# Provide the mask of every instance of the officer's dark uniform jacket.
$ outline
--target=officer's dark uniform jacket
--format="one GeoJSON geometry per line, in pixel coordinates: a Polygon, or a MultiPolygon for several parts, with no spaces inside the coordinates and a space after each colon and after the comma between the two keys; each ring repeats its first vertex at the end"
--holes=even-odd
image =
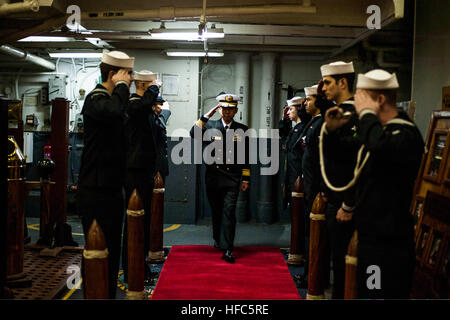
{"type": "Polygon", "coordinates": [[[100,83],[87,96],[81,113],[84,119],[84,146],[81,161],[78,186],[85,187],[91,188],[96,187],[121,188],[124,182],[125,162],[124,117],[125,106],[127,105],[129,93],[128,85],[121,83],[114,88],[112,95],[100,83]]]}
{"type": "MultiPolygon", "coordinates": [[[[323,145],[325,169],[328,179],[333,186],[340,187],[347,185],[352,180],[358,152],[360,147],[360,142],[357,137],[358,120],[354,106],[354,97],[338,105],[343,109],[344,113],[348,111],[353,112],[350,120],[342,127],[332,132],[325,133],[323,139],[323,145]]],[[[337,207],[341,207],[344,202],[349,212],[354,208],[355,200],[355,192],[354,187],[342,192],[334,192],[325,186],[325,194],[329,202],[337,207]]]]}
{"type": "Polygon", "coordinates": [[[220,146],[215,144],[217,152],[210,153],[214,158],[214,162],[206,165],[205,181],[207,196],[212,209],[213,237],[222,250],[232,250],[234,245],[235,230],[236,222],[235,211],[239,190],[240,181],[250,181],[249,158],[249,141],[245,134],[248,127],[240,123],[234,121],[230,124],[230,128],[226,130],[221,119],[216,121],[207,119],[203,115],[192,128],[190,134],[194,139],[203,137],[205,148],[214,147],[213,143],[221,143],[220,146]],[[227,150],[227,143],[228,139],[233,139],[234,150],[227,150]],[[237,159],[242,157],[241,147],[245,147],[245,155],[243,159],[237,159]],[[227,162],[233,161],[234,157],[234,163],[232,164],[227,162]]]}
{"type": "Polygon", "coordinates": [[[127,139],[127,158],[126,167],[136,169],[151,168],[152,170],[155,168],[157,144],[156,137],[156,130],[152,106],[155,105],[159,90],[156,85],[152,85],[147,89],[142,97],[134,93],[131,96],[126,110],[127,118],[125,128],[125,132],[127,139]]]}
{"type": "Polygon", "coordinates": [[[356,195],[357,200],[354,218],[359,235],[360,241],[370,241],[375,243],[386,242],[396,243],[413,241],[413,218],[409,211],[412,198],[414,184],[420,165],[424,149],[424,143],[420,131],[403,111],[383,127],[375,114],[369,113],[364,114],[360,121],[358,134],[361,141],[365,146],[366,150],[370,151],[370,157],[362,172],[357,184],[356,195]]]}
{"type": "MultiPolygon", "coordinates": [[[[233,187],[238,186],[241,180],[246,181],[250,181],[249,148],[249,138],[242,135],[249,129],[246,125],[233,121],[230,126],[229,130],[234,130],[234,135],[229,137],[229,135],[232,131],[227,135],[223,125],[222,119],[216,120],[208,120],[204,117],[201,118],[207,121],[205,126],[201,129],[202,131],[201,137],[205,140],[203,143],[205,147],[215,141],[223,142],[218,150],[218,154],[212,153],[215,158],[214,164],[206,164],[206,183],[213,182],[225,186],[229,186],[233,187]],[[239,149],[238,145],[243,141],[245,144],[245,163],[238,163],[238,155],[239,149]],[[230,153],[226,148],[228,137],[234,140],[234,152],[230,153]],[[218,131],[206,131],[210,129],[214,129],[220,131],[221,135],[218,135],[218,131]],[[233,164],[227,163],[227,159],[234,162],[233,164]],[[233,154],[234,159],[230,159],[233,154]]],[[[191,137],[194,137],[194,130],[200,130],[199,126],[195,125],[191,128],[190,133],[191,137]]]]}

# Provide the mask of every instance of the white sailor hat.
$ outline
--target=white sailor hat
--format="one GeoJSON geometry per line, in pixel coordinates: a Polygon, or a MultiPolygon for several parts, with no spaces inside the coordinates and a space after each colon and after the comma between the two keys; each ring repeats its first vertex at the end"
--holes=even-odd
{"type": "Polygon", "coordinates": [[[101,61],[102,62],[106,64],[118,67],[125,68],[131,68],[131,70],[134,66],[134,62],[135,58],[133,57],[129,57],[126,53],[118,51],[112,51],[110,52],[103,52],[103,55],[101,61]]]}
{"type": "Polygon", "coordinates": [[[232,94],[222,94],[218,96],[217,95],[216,99],[221,105],[223,107],[237,107],[237,105],[240,99],[238,95],[232,94]]]}
{"type": "Polygon", "coordinates": [[[152,72],[152,71],[147,70],[143,70],[138,72],[135,71],[133,75],[134,80],[143,81],[153,81],[157,79],[157,74],[152,72]]]}
{"type": "Polygon", "coordinates": [[[370,71],[365,74],[359,74],[356,88],[364,89],[379,90],[388,90],[395,89],[399,88],[399,84],[395,73],[391,74],[385,70],[379,69],[374,70],[370,71]]]}
{"type": "Polygon", "coordinates": [[[303,99],[302,97],[297,96],[295,97],[291,98],[293,99],[287,100],[287,102],[289,107],[291,106],[300,105],[302,103],[303,99]]]}
{"type": "Polygon", "coordinates": [[[315,86],[307,87],[304,88],[305,94],[307,96],[317,95],[318,85],[313,85],[315,86]]]}
{"type": "Polygon", "coordinates": [[[335,75],[344,74],[354,73],[354,71],[353,62],[346,63],[341,61],[337,61],[339,62],[335,62],[321,66],[321,71],[322,77],[335,75]]]}

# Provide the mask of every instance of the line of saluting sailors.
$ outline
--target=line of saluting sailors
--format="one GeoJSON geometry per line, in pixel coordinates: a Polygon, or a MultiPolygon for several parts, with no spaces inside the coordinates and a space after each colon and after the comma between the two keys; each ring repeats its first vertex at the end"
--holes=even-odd
{"type": "MultiPolygon", "coordinates": [[[[160,94],[161,83],[157,80],[157,75],[149,71],[133,72],[134,58],[120,51],[113,51],[103,54],[100,67],[102,83],[87,95],[82,111],[84,119],[84,143],[79,178],[78,207],[82,220],[83,231],[86,237],[94,218],[98,222],[104,234],[109,254],[109,294],[111,299],[115,299],[120,259],[121,239],[124,216],[124,199],[127,204],[132,192],[136,188],[143,202],[144,210],[144,243],[145,254],[149,253],[150,213],[155,173],[159,172],[164,180],[168,173],[166,123],[171,114],[169,107],[160,94]],[[137,91],[130,96],[129,88],[133,80],[137,91]]],[[[123,242],[122,262],[125,281],[127,281],[127,227],[125,223],[123,242]]],[[[152,283],[152,273],[144,260],[145,280],[147,284],[152,283]]]]}
{"type": "MultiPolygon", "coordinates": [[[[334,277],[333,298],[344,298],[345,254],[354,229],[358,231],[358,298],[409,298],[414,262],[413,221],[409,211],[414,181],[420,166],[424,145],[420,132],[407,115],[396,108],[396,96],[399,86],[396,76],[383,70],[375,70],[358,75],[357,90],[353,95],[355,75],[353,63],[337,62],[321,66],[322,78],[317,85],[305,88],[306,99],[295,97],[288,101],[288,109],[280,123],[281,136],[287,137],[286,149],[287,157],[286,188],[291,190],[296,178],[302,176],[305,196],[305,222],[303,254],[308,257],[309,214],[316,194],[322,192],[328,200],[326,213],[330,256],[334,277]],[[381,272],[381,287],[372,290],[366,286],[367,266],[377,265],[381,272]]],[[[97,219],[104,233],[109,252],[110,297],[114,299],[120,256],[120,245],[125,199],[129,199],[132,190],[136,188],[143,199],[146,218],[145,233],[149,232],[149,218],[154,175],[158,170],[164,178],[168,173],[167,144],[165,124],[170,114],[159,92],[160,84],[153,73],[145,71],[135,73],[136,94],[129,96],[134,59],[122,52],[114,51],[103,54],[101,66],[102,82],[87,96],[82,112],[84,119],[84,146],[79,178],[78,204],[85,236],[93,219],[97,219]],[[126,191],[125,198],[121,191],[124,185],[126,191]]],[[[215,155],[216,163],[207,166],[205,179],[208,199],[212,207],[214,247],[223,250],[222,259],[232,264],[236,259],[232,254],[236,223],[235,210],[239,190],[248,190],[250,177],[248,157],[248,138],[237,135],[233,136],[234,143],[246,139],[246,163],[225,163],[224,154],[215,155]]],[[[195,137],[195,130],[216,129],[222,133],[221,138],[227,139],[227,130],[248,130],[247,126],[234,121],[239,99],[237,95],[223,93],[217,97],[218,104],[196,122],[191,130],[191,136],[195,137]],[[218,110],[222,119],[209,120],[218,110]]],[[[299,277],[300,285],[305,285],[308,269],[299,277]]],[[[123,255],[125,278],[127,271],[125,250],[123,255]]],[[[151,273],[146,264],[146,279],[150,281],[151,273]]],[[[207,145],[215,140],[213,136],[203,142],[207,145]]],[[[147,253],[150,245],[146,241],[145,248],[147,253]]],[[[125,233],[123,248],[127,247],[125,233]]]]}
{"type": "MultiPolygon", "coordinates": [[[[379,69],[358,75],[355,95],[352,90],[355,77],[353,64],[340,61],[321,66],[322,78],[317,85],[305,88],[306,99],[295,97],[287,101],[289,110],[280,122],[280,136],[287,137],[286,146],[287,157],[286,188],[292,190],[293,182],[299,177],[303,178],[305,205],[305,232],[300,234],[306,235],[302,252],[308,260],[308,219],[315,196],[320,192],[327,198],[326,218],[328,238],[328,248],[334,279],[332,299],[344,299],[345,257],[353,231],[358,230],[358,289],[358,298],[390,299],[388,298],[408,299],[411,288],[415,260],[413,228],[413,218],[409,211],[414,183],[419,169],[424,149],[422,136],[416,126],[406,113],[397,109],[396,98],[399,85],[396,75],[379,69]],[[369,266],[378,266],[382,285],[374,288],[366,283],[371,274],[369,266]],[[312,118],[308,123],[303,112],[304,109],[312,118]],[[286,129],[291,126],[291,119],[297,123],[290,131],[286,129]],[[300,157],[302,166],[297,165],[300,157]]],[[[295,276],[299,287],[307,287],[308,264],[306,262],[304,274],[295,276]]]]}

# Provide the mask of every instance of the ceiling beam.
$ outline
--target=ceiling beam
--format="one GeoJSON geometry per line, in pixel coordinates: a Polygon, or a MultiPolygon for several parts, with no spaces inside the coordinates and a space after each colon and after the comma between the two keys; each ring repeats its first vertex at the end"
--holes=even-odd
{"type": "MultiPolygon", "coordinates": [[[[320,36],[351,38],[355,37],[366,28],[356,27],[332,27],[324,25],[320,26],[279,25],[266,25],[235,23],[237,24],[228,23],[224,23],[209,21],[207,25],[216,24],[216,28],[223,28],[226,35],[240,34],[251,35],[278,35],[282,36],[293,35],[322,37],[320,36]]],[[[160,28],[161,23],[152,21],[84,21],[83,26],[89,30],[108,31],[137,32],[146,32],[150,29],[156,28],[160,28]]],[[[198,22],[165,22],[166,29],[177,28],[194,28],[198,27],[198,22]]]]}
{"type": "Polygon", "coordinates": [[[62,15],[59,15],[52,17],[38,25],[31,28],[10,34],[6,34],[6,35],[0,38],[0,44],[9,44],[26,37],[33,35],[33,36],[38,35],[42,33],[58,29],[59,30],[61,26],[65,24],[66,20],[66,14],[62,15]]]}

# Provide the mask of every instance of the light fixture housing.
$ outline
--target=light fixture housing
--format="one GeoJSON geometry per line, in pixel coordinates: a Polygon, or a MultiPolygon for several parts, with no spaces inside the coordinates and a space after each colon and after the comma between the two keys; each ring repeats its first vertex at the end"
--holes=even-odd
{"type": "Polygon", "coordinates": [[[100,52],[84,51],[78,50],[74,50],[72,51],[55,51],[49,52],[49,56],[53,58],[77,58],[96,59],[100,59],[104,53],[100,52]]]}
{"type": "Polygon", "coordinates": [[[163,40],[175,40],[198,41],[202,41],[206,39],[217,38],[224,38],[224,32],[222,28],[217,29],[213,28],[207,29],[200,34],[198,29],[181,29],[183,28],[175,29],[171,29],[162,28],[158,29],[150,29],[149,33],[152,39],[163,40]]]}
{"type": "Polygon", "coordinates": [[[17,41],[20,42],[67,42],[73,41],[77,40],[72,37],[67,37],[49,36],[28,36],[30,37],[23,38],[17,41]]]}
{"type": "Polygon", "coordinates": [[[225,53],[221,50],[213,50],[209,51],[188,49],[167,49],[166,52],[167,56],[178,57],[205,57],[206,55],[209,57],[223,57],[225,53]]]}

